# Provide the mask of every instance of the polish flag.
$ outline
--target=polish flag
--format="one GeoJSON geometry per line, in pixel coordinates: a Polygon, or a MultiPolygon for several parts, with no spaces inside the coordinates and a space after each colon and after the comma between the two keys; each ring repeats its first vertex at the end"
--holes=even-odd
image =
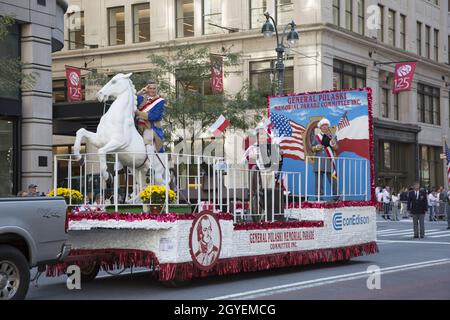
{"type": "Polygon", "coordinates": [[[345,152],[350,152],[354,153],[363,158],[370,160],[370,156],[369,135],[369,125],[368,116],[362,116],[349,121],[349,125],[337,131],[336,135],[338,140],[339,146],[337,153],[338,156],[345,152]]]}
{"type": "Polygon", "coordinates": [[[222,114],[217,120],[208,130],[210,133],[217,137],[221,135],[229,125],[229,122],[222,114]]]}

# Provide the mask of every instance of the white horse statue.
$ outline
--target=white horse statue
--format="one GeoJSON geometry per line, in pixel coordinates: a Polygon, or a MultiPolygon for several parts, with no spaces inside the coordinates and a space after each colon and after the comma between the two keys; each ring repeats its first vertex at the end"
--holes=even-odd
{"type": "Polygon", "coordinates": [[[83,128],[77,131],[74,147],[74,152],[77,161],[81,159],[80,148],[83,139],[98,148],[101,174],[105,181],[109,180],[109,175],[107,171],[106,154],[118,152],[119,163],[114,164],[120,168],[123,166],[130,168],[135,168],[137,177],[135,178],[140,188],[144,187],[146,174],[150,167],[154,172],[154,184],[159,185],[163,185],[164,181],[165,165],[168,165],[165,161],[166,157],[156,154],[154,149],[146,148],[143,138],[136,129],[134,120],[137,107],[137,100],[135,87],[130,79],[131,74],[126,74],[119,73],[110,80],[97,94],[97,98],[100,102],[104,102],[112,98],[116,98],[110,108],[101,118],[96,133],[90,132],[83,128]],[[146,154],[149,150],[149,156],[146,154]]]}

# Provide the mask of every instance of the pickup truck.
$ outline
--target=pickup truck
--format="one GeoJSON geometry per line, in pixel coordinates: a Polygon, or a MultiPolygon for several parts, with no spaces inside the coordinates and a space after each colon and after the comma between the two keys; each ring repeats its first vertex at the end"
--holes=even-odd
{"type": "Polygon", "coordinates": [[[40,272],[45,271],[46,265],[63,261],[70,251],[70,245],[66,244],[68,236],[67,231],[67,207],[63,197],[30,197],[28,198],[0,198],[0,300],[12,300],[24,299],[27,293],[30,281],[30,269],[36,267],[40,272]]]}

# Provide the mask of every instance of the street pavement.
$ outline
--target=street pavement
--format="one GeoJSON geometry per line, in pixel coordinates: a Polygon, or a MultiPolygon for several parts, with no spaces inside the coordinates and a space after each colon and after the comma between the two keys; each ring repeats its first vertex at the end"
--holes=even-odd
{"type": "Polygon", "coordinates": [[[347,263],[329,264],[289,268],[219,277],[220,276],[194,280],[184,287],[174,288],[165,287],[152,278],[151,272],[143,269],[134,270],[132,275],[128,269],[118,276],[112,276],[102,272],[94,282],[81,284],[81,290],[68,290],[66,286],[66,277],[51,278],[41,277],[37,288],[31,284],[27,299],[51,299],[72,300],[85,299],[89,300],[104,299],[122,300],[127,299],[185,300],[210,299],[216,300],[229,299],[243,300],[286,299],[294,300],[331,299],[357,300],[364,299],[426,299],[433,300],[450,299],[450,233],[445,222],[426,222],[426,237],[422,239],[413,239],[412,220],[404,220],[397,222],[378,220],[377,225],[377,235],[380,253],[356,258],[347,263]],[[379,289],[368,290],[367,283],[378,283],[368,279],[367,268],[376,265],[380,274],[379,289]]]}

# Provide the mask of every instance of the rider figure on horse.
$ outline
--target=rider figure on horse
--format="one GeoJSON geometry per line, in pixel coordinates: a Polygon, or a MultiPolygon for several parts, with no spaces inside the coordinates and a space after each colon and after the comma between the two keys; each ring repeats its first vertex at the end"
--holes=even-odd
{"type": "Polygon", "coordinates": [[[157,85],[155,81],[149,79],[146,86],[137,93],[138,105],[138,111],[135,112],[138,119],[138,129],[142,136],[143,136],[147,151],[153,146],[156,153],[160,153],[164,152],[163,142],[163,131],[161,123],[164,114],[165,102],[157,93],[157,85]]]}

